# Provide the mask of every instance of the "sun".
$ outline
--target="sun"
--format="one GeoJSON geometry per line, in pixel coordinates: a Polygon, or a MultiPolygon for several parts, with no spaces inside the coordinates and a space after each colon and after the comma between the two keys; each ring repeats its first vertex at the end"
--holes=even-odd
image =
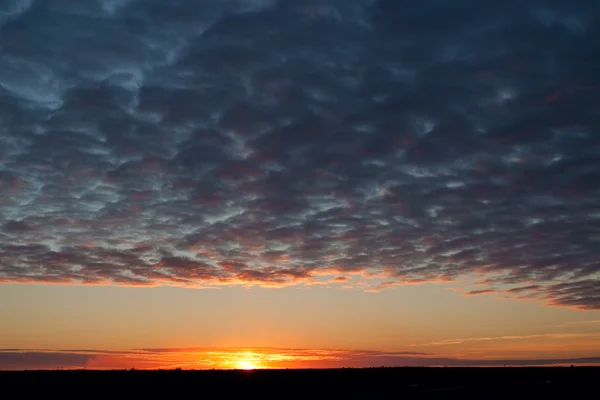
{"type": "Polygon", "coordinates": [[[236,366],[238,369],[247,370],[253,370],[257,368],[258,368],[256,364],[249,360],[239,360],[241,361],[237,361],[236,366]]]}

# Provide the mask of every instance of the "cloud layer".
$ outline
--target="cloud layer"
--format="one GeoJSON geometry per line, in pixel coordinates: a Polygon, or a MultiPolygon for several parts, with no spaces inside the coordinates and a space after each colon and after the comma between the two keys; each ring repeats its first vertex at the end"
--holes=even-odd
{"type": "Polygon", "coordinates": [[[545,365],[582,364],[589,365],[600,364],[600,357],[578,358],[532,359],[488,359],[482,360],[447,357],[423,353],[334,350],[287,349],[261,348],[238,349],[222,348],[190,348],[188,349],[151,349],[117,352],[111,352],[88,350],[72,350],[56,351],[0,349],[0,370],[83,369],[128,369],[132,368],[143,369],[206,369],[289,368],[357,368],[405,366],[466,366],[545,365]]]}
{"type": "Polygon", "coordinates": [[[192,286],[255,284],[266,286],[327,282],[376,290],[404,283],[446,281],[477,274],[485,283],[481,290],[512,290],[513,295],[581,309],[600,309],[600,79],[600,14],[595,0],[482,2],[478,1],[346,0],[170,0],[59,0],[7,0],[0,5],[0,281],[144,285],[166,284],[192,286]]]}

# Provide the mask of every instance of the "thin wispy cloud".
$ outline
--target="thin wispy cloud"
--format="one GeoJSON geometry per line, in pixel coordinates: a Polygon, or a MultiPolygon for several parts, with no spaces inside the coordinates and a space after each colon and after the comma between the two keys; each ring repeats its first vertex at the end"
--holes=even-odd
{"type": "Polygon", "coordinates": [[[570,321],[562,323],[563,324],[556,325],[553,327],[560,328],[584,328],[582,327],[589,328],[593,328],[596,326],[600,326],[600,320],[585,320],[581,321],[570,321]]]}
{"type": "Polygon", "coordinates": [[[517,340],[542,339],[562,339],[585,338],[600,338],[600,332],[595,333],[552,333],[528,335],[510,335],[491,337],[476,337],[464,338],[448,339],[437,341],[421,344],[418,346],[429,346],[450,345],[461,344],[471,342],[481,342],[517,340]]]}
{"type": "Polygon", "coordinates": [[[600,320],[585,320],[583,321],[570,321],[565,323],[565,325],[595,325],[600,324],[600,320]]]}
{"type": "Polygon", "coordinates": [[[465,296],[473,296],[485,294],[491,294],[496,293],[496,290],[490,289],[482,289],[484,290],[479,290],[469,291],[462,294],[465,296]]]}
{"type": "Polygon", "coordinates": [[[220,1],[106,0],[7,0],[0,3],[0,282],[18,282],[205,287],[228,285],[288,286],[320,282],[349,287],[362,281],[364,290],[377,291],[407,283],[448,282],[467,276],[495,277],[479,293],[497,290],[563,307],[600,310],[600,136],[598,58],[600,51],[599,11],[595,0],[482,2],[473,0],[416,2],[389,0],[224,0],[220,1]]]}

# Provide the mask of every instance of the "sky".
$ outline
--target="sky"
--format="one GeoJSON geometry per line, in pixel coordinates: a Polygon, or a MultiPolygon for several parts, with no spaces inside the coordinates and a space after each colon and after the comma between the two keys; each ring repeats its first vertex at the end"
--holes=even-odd
{"type": "Polygon", "coordinates": [[[597,0],[506,0],[501,2],[418,0],[7,0],[0,2],[0,369],[77,368],[302,368],[419,365],[527,365],[600,364],[600,8],[597,0]]]}

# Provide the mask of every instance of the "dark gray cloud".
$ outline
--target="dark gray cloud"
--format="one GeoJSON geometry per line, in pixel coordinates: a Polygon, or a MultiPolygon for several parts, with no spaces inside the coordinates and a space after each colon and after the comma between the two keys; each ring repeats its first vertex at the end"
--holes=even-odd
{"type": "Polygon", "coordinates": [[[504,1],[494,5],[478,1],[346,0],[182,0],[165,2],[161,0],[7,0],[0,7],[0,282],[72,282],[138,285],[169,284],[197,286],[220,284],[258,284],[275,286],[357,274],[378,279],[371,287],[382,288],[398,283],[449,280],[477,273],[487,281],[482,290],[501,290],[561,306],[600,310],[600,149],[599,8],[596,1],[504,1]]]}
{"type": "Polygon", "coordinates": [[[50,352],[28,351],[10,350],[8,351],[0,350],[0,370],[19,370],[42,369],[77,368],[82,368],[95,356],[83,353],[59,352],[50,352]]]}
{"type": "MultiPolygon", "coordinates": [[[[496,292],[495,290],[491,289],[484,289],[482,290],[477,290],[471,291],[464,293],[465,296],[469,296],[487,294],[491,294],[496,292]]],[[[514,293],[514,290],[513,291],[514,293]]]]}

